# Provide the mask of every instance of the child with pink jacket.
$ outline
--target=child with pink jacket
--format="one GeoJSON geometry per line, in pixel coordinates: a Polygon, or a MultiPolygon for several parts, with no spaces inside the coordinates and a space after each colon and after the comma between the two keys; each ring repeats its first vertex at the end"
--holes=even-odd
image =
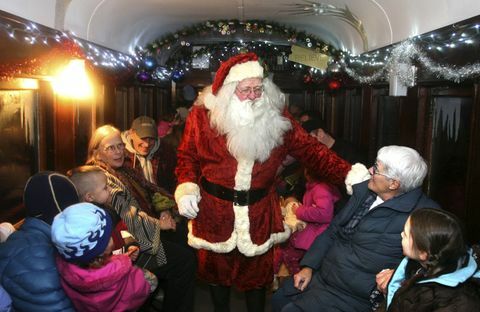
{"type": "MultiPolygon", "coordinates": [[[[292,228],[292,234],[287,242],[282,245],[277,249],[274,268],[277,274],[283,262],[288,270],[289,275],[293,275],[300,270],[299,263],[305,253],[309,248],[318,235],[319,235],[329,226],[334,214],[334,203],[339,200],[341,195],[336,187],[328,183],[322,181],[316,177],[307,169],[305,169],[306,189],[303,199],[303,204],[296,201],[289,201],[286,206],[286,219],[297,219],[292,228]],[[293,218],[289,217],[291,214],[293,218]]],[[[287,220],[287,224],[292,223],[287,220]]]]}
{"type": "Polygon", "coordinates": [[[69,207],[56,216],[52,225],[52,240],[60,255],[57,259],[57,267],[60,274],[62,287],[78,311],[135,311],[143,304],[151,292],[151,288],[145,277],[142,270],[132,265],[131,260],[127,254],[112,255],[113,241],[111,236],[112,230],[112,221],[109,215],[102,209],[90,203],[79,203],[69,207]]]}

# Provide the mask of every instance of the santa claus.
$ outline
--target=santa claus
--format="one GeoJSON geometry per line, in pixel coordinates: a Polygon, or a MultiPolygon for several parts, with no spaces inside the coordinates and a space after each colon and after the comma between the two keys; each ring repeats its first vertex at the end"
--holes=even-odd
{"type": "Polygon", "coordinates": [[[279,201],[274,185],[276,171],[288,153],[332,183],[341,184],[352,166],[305,132],[286,110],[284,96],[269,78],[264,78],[264,70],[254,52],[234,56],[222,64],[216,74],[213,85],[205,89],[197,100],[187,119],[183,139],[179,147],[176,172],[179,184],[175,196],[180,213],[190,219],[188,240],[190,245],[198,250],[198,276],[210,284],[212,297],[216,310],[228,308],[229,290],[232,285],[245,292],[248,311],[263,311],[265,288],[273,279],[273,255],[272,246],[287,239],[291,233],[283,222],[279,201]]]}

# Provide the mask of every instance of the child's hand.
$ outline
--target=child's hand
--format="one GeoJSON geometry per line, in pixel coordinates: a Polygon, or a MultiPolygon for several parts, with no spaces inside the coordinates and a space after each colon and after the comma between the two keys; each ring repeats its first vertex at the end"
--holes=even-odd
{"type": "Polygon", "coordinates": [[[291,201],[285,208],[286,212],[284,219],[284,222],[289,226],[292,231],[293,232],[302,230],[306,227],[306,223],[305,222],[298,219],[295,214],[294,210],[294,208],[296,212],[296,209],[299,205],[299,203],[295,201],[291,201]]]}
{"type": "Polygon", "coordinates": [[[295,197],[291,196],[289,197],[288,197],[283,201],[285,202],[283,202],[285,206],[292,202],[294,202],[298,204],[299,202],[295,197]]]}
{"type": "Polygon", "coordinates": [[[139,250],[138,246],[130,245],[127,250],[127,254],[131,260],[132,262],[136,261],[139,255],[139,250]]]}
{"type": "Polygon", "coordinates": [[[385,269],[381,271],[376,275],[376,277],[377,289],[384,294],[386,294],[388,284],[394,272],[394,270],[392,269],[385,269]]]}
{"type": "Polygon", "coordinates": [[[160,221],[160,226],[161,230],[176,230],[176,222],[168,211],[163,211],[165,212],[162,212],[159,219],[160,221]]]}

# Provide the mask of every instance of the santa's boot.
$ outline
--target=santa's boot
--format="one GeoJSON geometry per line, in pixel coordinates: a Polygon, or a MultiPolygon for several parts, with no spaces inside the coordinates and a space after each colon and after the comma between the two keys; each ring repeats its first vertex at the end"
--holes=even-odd
{"type": "Polygon", "coordinates": [[[212,300],[214,307],[214,311],[217,312],[229,312],[230,310],[230,287],[218,285],[210,284],[209,287],[212,300]]]}
{"type": "Polygon", "coordinates": [[[265,288],[258,288],[260,289],[255,289],[247,291],[245,293],[247,309],[248,312],[263,312],[265,307],[265,288]]]}

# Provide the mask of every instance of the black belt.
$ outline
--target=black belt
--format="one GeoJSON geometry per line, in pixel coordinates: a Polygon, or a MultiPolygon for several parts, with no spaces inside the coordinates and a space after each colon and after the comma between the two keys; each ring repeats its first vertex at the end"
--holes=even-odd
{"type": "Polygon", "coordinates": [[[253,189],[246,191],[240,191],[232,189],[210,182],[203,177],[201,179],[201,184],[204,190],[211,195],[224,200],[230,201],[239,206],[246,206],[251,205],[257,202],[263,198],[267,195],[267,189],[253,189]]]}

